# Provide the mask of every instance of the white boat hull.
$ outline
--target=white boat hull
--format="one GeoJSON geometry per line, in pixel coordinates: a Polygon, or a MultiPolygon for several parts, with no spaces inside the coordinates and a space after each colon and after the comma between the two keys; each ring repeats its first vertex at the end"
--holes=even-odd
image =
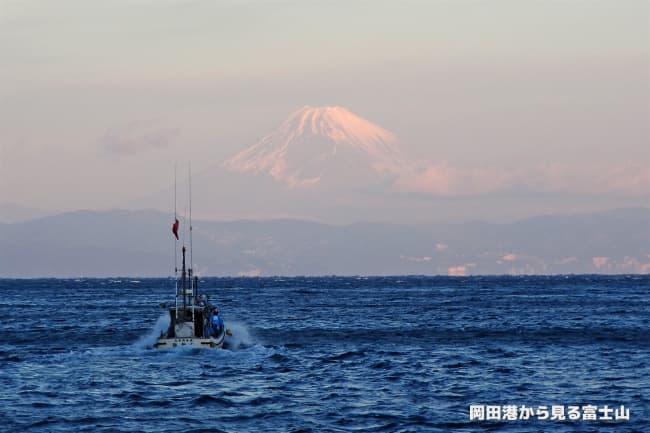
{"type": "Polygon", "coordinates": [[[223,347],[224,339],[224,333],[220,337],[214,338],[204,338],[194,337],[180,338],[182,337],[174,338],[159,338],[154,345],[154,349],[171,349],[179,347],[183,347],[203,349],[219,349],[223,347]]]}

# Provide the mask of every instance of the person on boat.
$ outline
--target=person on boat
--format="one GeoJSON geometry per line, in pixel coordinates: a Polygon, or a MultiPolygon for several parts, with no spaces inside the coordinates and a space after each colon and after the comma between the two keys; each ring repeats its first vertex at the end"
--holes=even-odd
{"type": "Polygon", "coordinates": [[[220,335],[223,329],[224,325],[224,323],[221,317],[219,316],[218,309],[215,307],[212,311],[210,318],[211,327],[212,333],[212,335],[216,336],[220,335]]]}

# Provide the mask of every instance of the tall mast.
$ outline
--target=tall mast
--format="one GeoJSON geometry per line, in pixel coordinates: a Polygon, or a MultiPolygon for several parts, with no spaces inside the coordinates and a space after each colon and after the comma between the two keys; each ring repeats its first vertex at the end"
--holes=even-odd
{"type": "MultiPolygon", "coordinates": [[[[175,235],[174,244],[174,268],[175,272],[174,276],[175,286],[175,311],[176,319],[178,319],[178,273],[177,254],[177,250],[178,240],[175,235]]],[[[178,222],[177,211],[177,165],[175,162],[174,171],[174,223],[178,222]]]]}
{"type": "MultiPolygon", "coordinates": [[[[188,290],[186,274],[186,270],[185,255],[186,249],[183,244],[182,251],[182,260],[181,281],[181,285],[183,296],[183,303],[184,319],[185,317],[185,313],[187,304],[188,290]]],[[[177,313],[178,315],[178,308],[177,313]]]]}
{"type": "Polygon", "coordinates": [[[189,162],[189,228],[190,234],[189,232],[190,238],[190,272],[192,272],[193,266],[193,253],[192,230],[193,230],[192,223],[192,193],[191,170],[191,162],[189,162]]]}
{"type": "Polygon", "coordinates": [[[194,308],[196,295],[195,291],[193,275],[193,259],[192,224],[192,194],[191,171],[191,162],[188,163],[189,195],[189,225],[190,247],[190,253],[189,280],[189,284],[190,290],[192,297],[192,322],[195,323],[195,310],[194,308]]]}
{"type": "MultiPolygon", "coordinates": [[[[177,165],[175,162],[174,171],[174,221],[176,221],[178,217],[177,212],[177,165]]],[[[176,277],[178,272],[177,259],[177,239],[174,239],[174,263],[175,275],[176,277]]]]}

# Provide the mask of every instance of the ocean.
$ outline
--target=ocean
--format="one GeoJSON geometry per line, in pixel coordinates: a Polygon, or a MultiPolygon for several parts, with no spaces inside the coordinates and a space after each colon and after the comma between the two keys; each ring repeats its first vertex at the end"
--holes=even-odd
{"type": "Polygon", "coordinates": [[[152,344],[169,319],[159,303],[173,301],[173,279],[0,279],[0,432],[319,432],[650,432],[650,276],[630,276],[398,277],[203,278],[199,287],[215,301],[232,335],[228,350],[153,350],[152,344]]]}

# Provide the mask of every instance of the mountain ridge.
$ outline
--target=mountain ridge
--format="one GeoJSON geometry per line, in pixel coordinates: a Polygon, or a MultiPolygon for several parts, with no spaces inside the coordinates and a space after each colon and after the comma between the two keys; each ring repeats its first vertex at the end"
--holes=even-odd
{"type": "MultiPolygon", "coordinates": [[[[508,223],[436,223],[416,225],[360,222],[342,225],[288,219],[213,221],[195,220],[193,226],[196,269],[201,275],[393,275],[408,274],[431,275],[612,273],[649,273],[650,266],[650,208],[628,208],[589,214],[546,216],[542,219],[535,217],[508,223]]],[[[161,212],[112,210],[72,212],[21,223],[0,224],[0,274],[4,277],[138,276],[168,276],[173,268],[173,243],[170,214],[161,212]]]]}

